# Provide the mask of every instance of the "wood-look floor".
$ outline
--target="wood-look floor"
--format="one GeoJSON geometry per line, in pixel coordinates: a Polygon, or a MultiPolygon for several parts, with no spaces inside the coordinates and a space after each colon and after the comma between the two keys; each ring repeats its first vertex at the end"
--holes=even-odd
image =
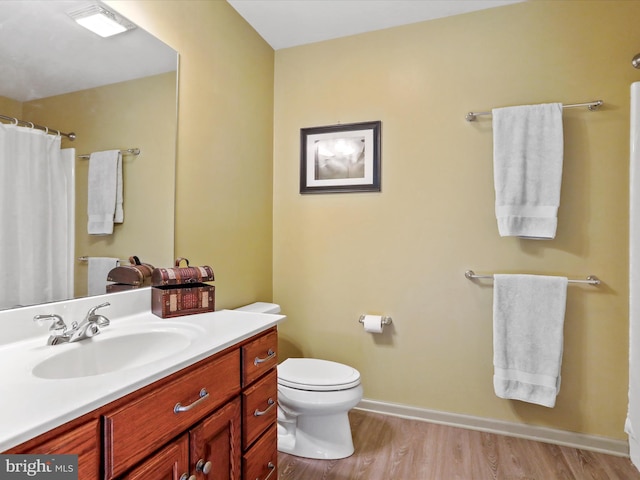
{"type": "Polygon", "coordinates": [[[350,413],[355,452],[351,457],[339,460],[313,460],[279,453],[278,460],[279,480],[533,480],[640,480],[640,474],[627,458],[597,453],[522,439],[417,421],[352,409],[350,413]]]}

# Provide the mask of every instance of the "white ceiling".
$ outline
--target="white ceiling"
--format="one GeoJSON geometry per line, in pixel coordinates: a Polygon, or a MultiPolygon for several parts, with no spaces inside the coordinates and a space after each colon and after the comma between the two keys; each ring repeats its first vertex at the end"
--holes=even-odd
{"type": "MultiPolygon", "coordinates": [[[[67,12],[98,1],[90,0],[0,0],[0,95],[20,101],[27,101],[175,70],[177,65],[176,52],[166,45],[140,28],[106,39],[97,36],[80,27],[68,17],[67,12]]],[[[519,2],[524,0],[227,0],[275,50],[279,49],[411,23],[519,2]]]]}
{"type": "Polygon", "coordinates": [[[397,26],[521,2],[527,0],[227,0],[239,13],[261,36],[275,50],[397,26]]]}
{"type": "Polygon", "coordinates": [[[26,101],[177,70],[177,53],[162,42],[140,28],[112,37],[104,39],[79,26],[66,13],[87,4],[98,3],[90,0],[0,0],[0,95],[20,101],[26,101]]]}

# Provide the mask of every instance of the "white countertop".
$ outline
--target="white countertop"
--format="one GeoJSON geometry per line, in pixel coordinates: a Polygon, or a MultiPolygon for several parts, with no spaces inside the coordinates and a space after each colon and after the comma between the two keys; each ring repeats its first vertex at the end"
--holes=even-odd
{"type": "MultiPolygon", "coordinates": [[[[69,302],[13,310],[7,313],[0,311],[0,328],[16,328],[16,318],[31,334],[0,346],[0,452],[8,449],[104,405],[278,324],[286,316],[229,310],[165,319],[158,318],[149,311],[150,301],[144,306],[148,293],[133,295],[115,294],[94,299],[82,299],[81,305],[73,307],[80,311],[108,300],[113,306],[99,311],[111,320],[111,325],[104,327],[98,336],[75,343],[50,346],[46,344],[49,332],[44,326],[35,331],[31,325],[33,314],[70,312],[69,302]],[[150,357],[140,365],[96,375],[50,379],[37,377],[33,372],[35,366],[49,357],[85,346],[87,342],[102,342],[120,335],[173,329],[188,334],[188,345],[175,347],[178,351],[158,359],[150,357]],[[128,309],[118,303],[126,303],[133,298],[138,305],[131,314],[111,317],[111,309],[121,314],[128,309]]],[[[72,320],[64,316],[65,321],[70,324],[72,320]]]]}

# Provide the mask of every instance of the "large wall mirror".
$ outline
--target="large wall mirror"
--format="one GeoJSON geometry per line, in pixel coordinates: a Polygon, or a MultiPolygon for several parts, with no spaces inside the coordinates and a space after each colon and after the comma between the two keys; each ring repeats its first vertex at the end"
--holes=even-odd
{"type": "MultiPolygon", "coordinates": [[[[0,1],[0,115],[24,120],[65,133],[75,132],[76,140],[61,136],[61,149],[74,148],[74,178],[71,183],[75,210],[71,224],[73,285],[69,296],[84,296],[88,295],[88,258],[102,257],[117,258],[124,262],[135,255],[143,262],[158,266],[170,266],[173,260],[174,246],[175,159],[177,126],[177,52],[139,27],[113,37],[103,38],[79,26],[67,13],[97,2],[70,0],[0,1]],[[122,164],[124,221],[115,225],[111,235],[89,235],[87,227],[89,153],[114,149],[139,149],[140,155],[124,154],[122,164]]],[[[41,266],[31,261],[27,253],[16,256],[2,275],[13,276],[22,269],[38,272],[41,266]]],[[[0,281],[0,309],[41,302],[2,301],[3,291],[0,281]]],[[[0,168],[0,182],[12,182],[13,172],[0,168]]],[[[6,229],[0,210],[0,229],[6,229]]],[[[13,121],[3,119],[1,125],[10,126],[13,121]]]]}

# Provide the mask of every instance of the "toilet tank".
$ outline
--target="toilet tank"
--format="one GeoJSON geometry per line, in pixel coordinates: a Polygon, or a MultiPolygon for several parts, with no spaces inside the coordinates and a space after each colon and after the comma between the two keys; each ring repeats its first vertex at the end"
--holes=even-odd
{"type": "Polygon", "coordinates": [[[246,311],[258,313],[262,313],[275,314],[280,313],[281,310],[278,304],[263,302],[256,302],[251,304],[237,308],[234,310],[246,311]]]}

